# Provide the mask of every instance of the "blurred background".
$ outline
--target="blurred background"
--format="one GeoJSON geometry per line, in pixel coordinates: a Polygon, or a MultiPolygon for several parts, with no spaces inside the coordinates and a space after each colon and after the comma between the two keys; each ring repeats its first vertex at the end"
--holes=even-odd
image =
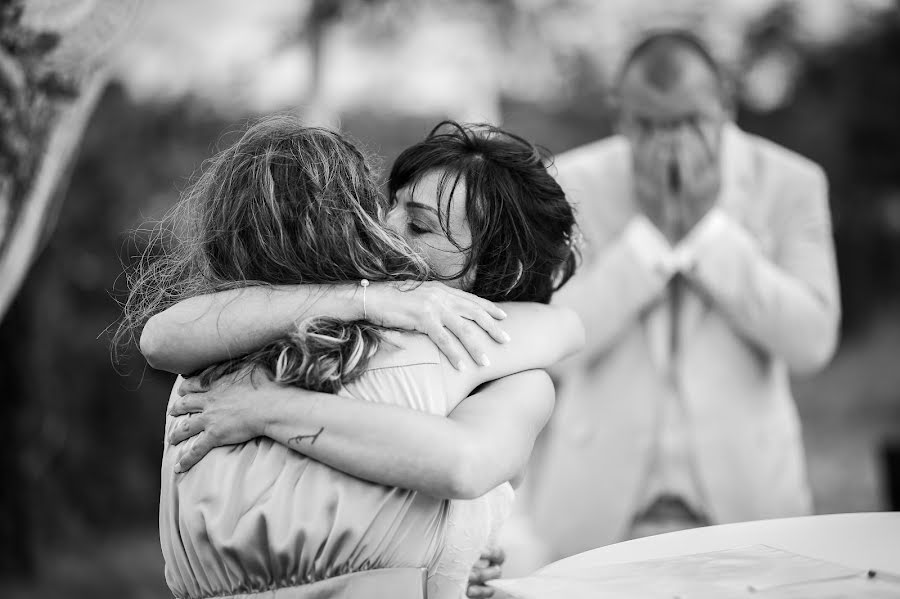
{"type": "Polygon", "coordinates": [[[829,175],[844,311],[842,347],[830,366],[814,378],[795,382],[818,513],[899,509],[900,491],[891,488],[888,455],[900,444],[900,2],[896,0],[270,0],[253,3],[236,0],[33,0],[3,2],[0,32],[0,436],[8,448],[0,454],[0,597],[167,597],[156,523],[164,408],[173,377],[147,369],[138,354],[113,365],[106,328],[118,318],[122,268],[143,248],[129,232],[173,206],[191,175],[227,135],[252,116],[285,109],[346,130],[385,165],[443,118],[496,122],[558,153],[610,133],[605,97],[612,69],[628,46],[647,28],[682,24],[697,30],[739,77],[739,125],[818,161],[829,175]]]}

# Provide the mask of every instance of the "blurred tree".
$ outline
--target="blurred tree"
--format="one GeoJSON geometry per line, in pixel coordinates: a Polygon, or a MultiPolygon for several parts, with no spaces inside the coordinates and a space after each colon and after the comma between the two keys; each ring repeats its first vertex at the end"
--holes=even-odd
{"type": "MultiPolygon", "coordinates": [[[[5,284],[0,290],[0,318],[2,318],[47,230],[50,215],[54,214],[54,203],[61,195],[55,193],[66,176],[83,129],[103,83],[103,75],[91,73],[79,76],[57,68],[46,60],[60,44],[60,33],[55,31],[38,31],[22,23],[25,7],[23,0],[14,0],[4,4],[0,12],[0,121],[3,129],[0,138],[0,278],[5,284]]],[[[42,4],[38,9],[60,10],[64,3],[51,7],[42,4]]]]}
{"type": "MultiPolygon", "coordinates": [[[[124,29],[137,1],[120,3],[85,0],[34,0],[27,5],[23,0],[8,0],[0,6],[0,177],[0,295],[0,321],[25,278],[28,269],[52,228],[84,127],[105,84],[105,73],[98,68],[97,49],[110,45],[109,28],[124,29]]],[[[32,568],[28,511],[20,493],[25,483],[16,451],[0,460],[0,477],[4,482],[0,495],[0,571],[27,572],[32,568]]],[[[16,441],[19,436],[17,415],[27,395],[17,361],[8,361],[3,366],[7,395],[0,408],[4,438],[16,441]]],[[[15,342],[3,334],[2,343],[15,342]]]]}
{"type": "Polygon", "coordinates": [[[793,53],[799,61],[790,102],[773,111],[761,111],[745,103],[738,118],[745,128],[795,150],[821,164],[828,175],[844,310],[843,331],[859,330],[885,304],[895,300],[900,292],[897,275],[900,265],[900,110],[900,1],[892,8],[835,44],[819,45],[803,44],[796,12],[789,6],[776,6],[750,30],[748,49],[753,57],[776,51],[793,53]]]}
{"type": "Polygon", "coordinates": [[[217,139],[229,125],[206,106],[187,102],[159,105],[134,104],[117,84],[108,85],[85,132],[55,231],[31,268],[0,329],[0,433],[14,449],[0,454],[4,476],[0,491],[0,575],[24,575],[44,561],[53,561],[56,550],[68,544],[82,546],[112,532],[125,534],[137,528],[154,532],[159,489],[159,464],[165,403],[174,377],[147,368],[140,354],[125,355],[117,370],[112,367],[104,329],[120,316],[119,307],[108,294],[123,292],[122,261],[127,265],[143,250],[143,241],[122,233],[134,227],[138,218],[156,218],[177,200],[179,188],[210,153],[217,139]]]}

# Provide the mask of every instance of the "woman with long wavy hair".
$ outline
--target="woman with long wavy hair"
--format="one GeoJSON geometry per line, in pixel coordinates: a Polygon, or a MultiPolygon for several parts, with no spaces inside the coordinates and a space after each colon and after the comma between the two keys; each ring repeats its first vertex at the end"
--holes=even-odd
{"type": "MultiPolygon", "coordinates": [[[[567,310],[531,303],[505,303],[504,327],[513,340],[495,345],[482,329],[505,341],[489,315],[501,316],[495,306],[457,288],[492,290],[495,299],[542,302],[572,273],[572,212],[533,146],[498,130],[459,127],[447,134],[435,133],[397,163],[411,166],[403,187],[392,190],[393,212],[359,151],[337,133],[303,126],[288,117],[255,123],[234,145],[215,156],[164,226],[178,231],[172,244],[136,272],[121,334],[145,324],[141,346],[151,364],[198,375],[171,395],[162,473],[160,525],[167,580],[176,597],[244,596],[273,591],[299,596],[338,596],[360,582],[359,574],[405,566],[427,569],[429,597],[461,597],[469,570],[509,506],[512,479],[522,470],[535,438],[552,411],[553,389],[542,369],[579,348],[582,334],[577,318],[567,310]],[[410,316],[413,304],[444,320],[440,330],[410,316]],[[462,353],[454,338],[477,357],[446,358],[462,353]],[[427,336],[395,329],[425,329],[427,336]]],[[[373,596],[386,591],[386,578],[368,577],[353,590],[373,596]]]]}

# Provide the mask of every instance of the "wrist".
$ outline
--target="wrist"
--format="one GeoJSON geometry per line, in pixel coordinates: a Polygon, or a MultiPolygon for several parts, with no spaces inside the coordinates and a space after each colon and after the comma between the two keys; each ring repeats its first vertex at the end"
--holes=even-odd
{"type": "Polygon", "coordinates": [[[367,317],[371,317],[372,312],[370,302],[371,287],[365,291],[366,297],[363,290],[358,281],[353,283],[348,283],[339,285],[341,295],[346,303],[346,320],[367,320],[367,317]]]}
{"type": "Polygon", "coordinates": [[[281,388],[277,386],[272,386],[255,398],[255,427],[257,436],[273,438],[273,429],[282,420],[283,398],[280,392],[281,388]]]}
{"type": "Polygon", "coordinates": [[[333,317],[343,321],[364,320],[364,310],[363,299],[359,283],[342,283],[330,285],[329,295],[333,300],[334,310],[324,315],[333,317]]]}
{"type": "Polygon", "coordinates": [[[346,294],[349,303],[348,308],[348,316],[347,320],[364,320],[374,324],[378,324],[382,321],[379,315],[377,298],[381,295],[381,291],[387,283],[374,283],[370,282],[366,279],[362,279],[354,283],[347,284],[346,294]]]}
{"type": "Polygon", "coordinates": [[[386,317],[383,308],[386,304],[385,299],[385,294],[389,294],[393,288],[391,282],[371,282],[364,290],[362,286],[357,286],[361,309],[365,308],[365,314],[360,317],[373,324],[380,325],[385,325],[386,317]]]}

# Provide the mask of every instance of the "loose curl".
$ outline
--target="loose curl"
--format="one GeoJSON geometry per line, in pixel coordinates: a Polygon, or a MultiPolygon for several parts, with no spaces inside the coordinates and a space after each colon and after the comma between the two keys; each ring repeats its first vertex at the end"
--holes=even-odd
{"type": "Polygon", "coordinates": [[[224,362],[207,368],[200,375],[200,383],[205,386],[222,376],[258,368],[267,374],[269,378],[278,383],[326,393],[335,393],[364,372],[368,362],[376,353],[382,340],[380,327],[364,321],[345,322],[328,316],[301,321],[294,330],[286,336],[246,356],[224,362]]]}
{"type": "MultiPolygon", "coordinates": [[[[177,206],[153,229],[151,242],[135,268],[128,272],[129,292],[114,339],[114,348],[130,345],[150,317],[189,297],[247,286],[339,283],[367,278],[373,281],[400,280],[422,281],[428,277],[428,267],[403,239],[382,225],[388,205],[363,154],[338,132],[303,125],[297,118],[283,115],[265,118],[248,127],[239,140],[210,159],[177,206]]],[[[203,374],[206,379],[256,365],[283,381],[315,389],[337,389],[359,375],[380,344],[379,328],[363,322],[341,323],[332,319],[317,318],[304,321],[293,334],[247,356],[209,367],[203,374]]]]}

